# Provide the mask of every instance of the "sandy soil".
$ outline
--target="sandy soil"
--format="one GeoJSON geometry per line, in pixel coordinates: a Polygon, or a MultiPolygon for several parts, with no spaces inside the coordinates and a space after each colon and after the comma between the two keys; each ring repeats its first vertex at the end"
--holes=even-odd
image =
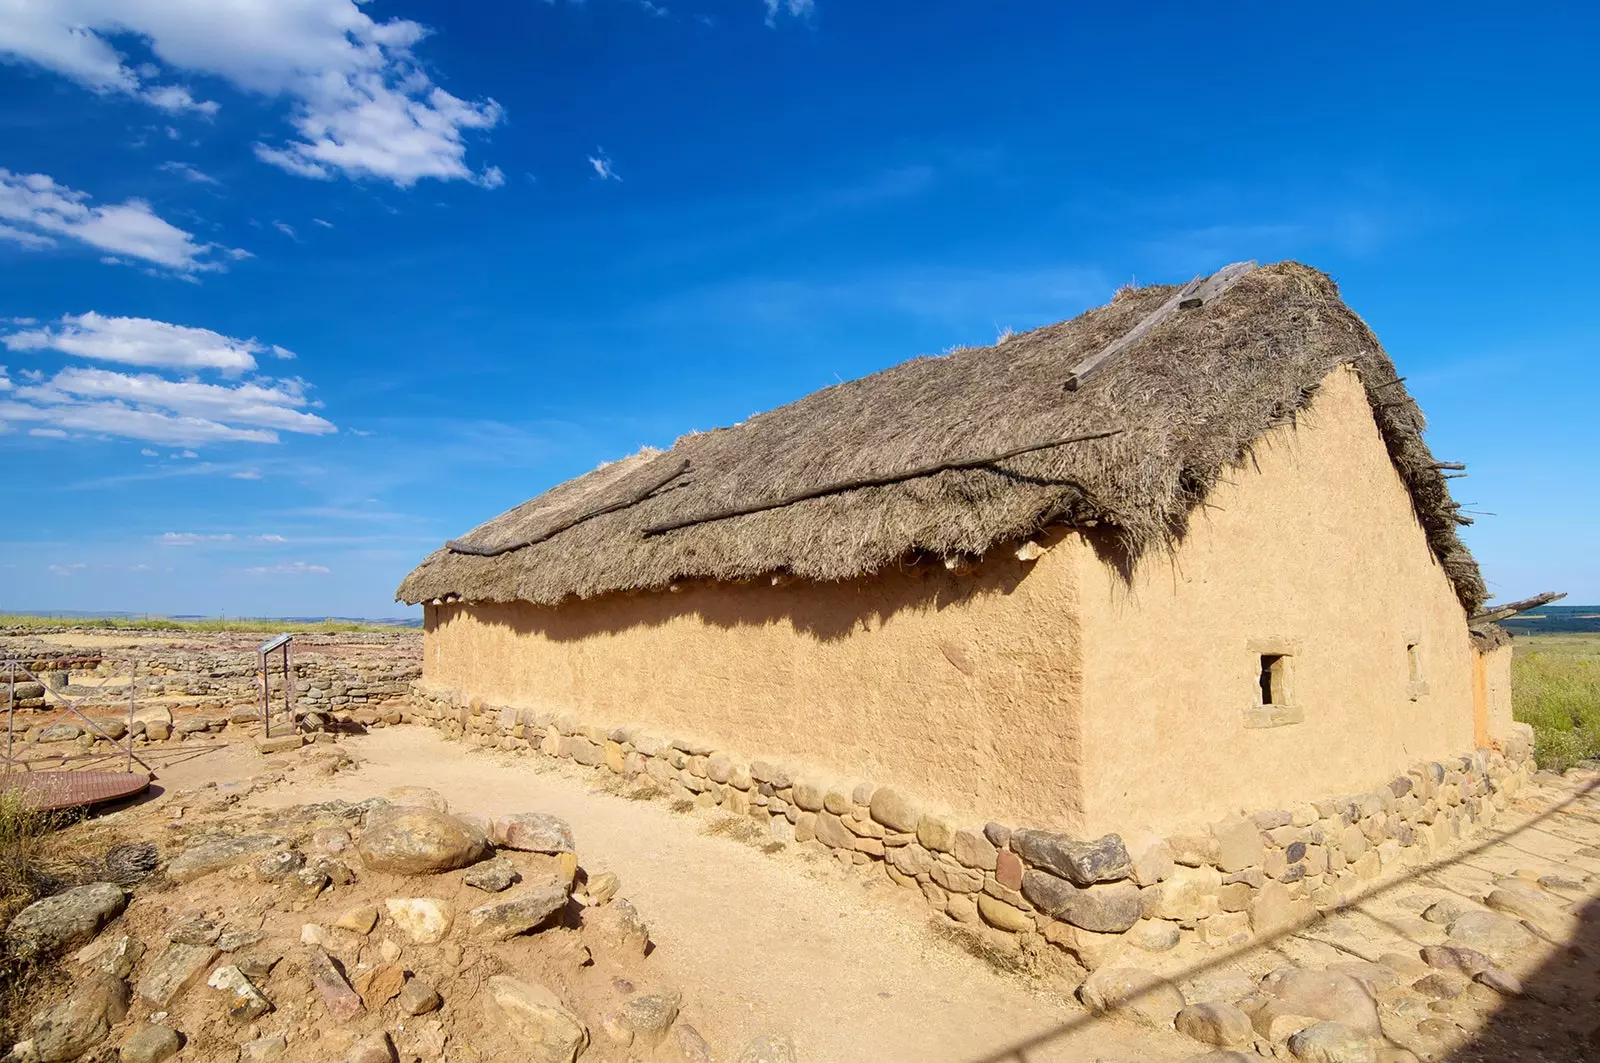
{"type": "MultiPolygon", "coordinates": [[[[923,904],[878,875],[867,877],[796,852],[772,855],[720,832],[735,818],[719,812],[675,813],[662,803],[632,800],[592,788],[593,774],[568,765],[471,752],[422,728],[382,729],[345,745],[365,762],[360,769],[251,797],[250,804],[269,806],[373,794],[397,785],[426,785],[445,795],[455,810],[493,813],[532,810],[549,811],[570,820],[588,871],[613,870],[622,877],[624,892],[648,921],[659,948],[660,979],[679,988],[694,1003],[699,1025],[712,1044],[737,1045],[764,1031],[790,1031],[808,1061],[839,1063],[897,1060],[997,1061],[1178,1060],[1196,1054],[1194,1041],[1112,1020],[1089,1020],[1083,1011],[1013,973],[999,971],[933,932],[923,904]],[[1058,1030],[1065,1022],[1083,1025],[1024,1056],[1008,1053],[1009,1045],[1058,1030]]],[[[260,761],[247,751],[232,749],[177,764],[163,774],[163,783],[176,788],[237,769],[241,777],[260,770],[260,761]]]]}

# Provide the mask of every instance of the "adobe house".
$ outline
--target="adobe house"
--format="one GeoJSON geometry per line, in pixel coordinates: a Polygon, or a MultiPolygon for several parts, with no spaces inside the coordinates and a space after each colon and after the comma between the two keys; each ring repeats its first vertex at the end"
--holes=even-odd
{"type": "Polygon", "coordinates": [[[1490,745],[1510,729],[1509,652],[1495,633],[1470,630],[1486,588],[1456,529],[1465,522],[1423,437],[1424,419],[1376,338],[1320,271],[1290,261],[1259,268],[1243,263],[1186,286],[1124,289],[1108,305],[993,345],[918,359],[816,393],[732,427],[685,436],[666,452],[647,450],[557,486],[432,553],[399,586],[398,599],[425,604],[423,687],[459,704],[510,706],[602,725],[630,724],[894,787],[950,809],[1083,832],[1175,826],[1369,787],[1413,765],[1490,745]]]}

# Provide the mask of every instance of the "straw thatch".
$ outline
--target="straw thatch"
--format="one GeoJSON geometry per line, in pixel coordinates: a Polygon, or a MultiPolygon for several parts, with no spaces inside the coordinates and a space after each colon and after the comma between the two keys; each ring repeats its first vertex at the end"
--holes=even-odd
{"type": "Polygon", "coordinates": [[[780,573],[818,580],[844,580],[919,556],[976,556],[1054,525],[1100,525],[1132,560],[1181,538],[1189,513],[1262,433],[1297,416],[1328,372],[1348,363],[1359,372],[1395,468],[1408,487],[1427,537],[1469,614],[1486,596],[1477,565],[1456,534],[1457,508],[1422,436],[1424,420],[1371,331],[1341,300],[1331,278],[1301,264],[1283,263],[1250,271],[1219,297],[1173,315],[1070,393],[1062,387],[1071,367],[1121,336],[1176,290],[1162,285],[1123,291],[1108,305],[990,346],[909,361],[868,377],[830,387],[730,428],[685,436],[666,452],[646,451],[569,481],[476,528],[460,541],[468,549],[491,550],[541,540],[489,558],[440,548],[406,578],[396,595],[407,603],[440,598],[547,603],[611,592],[657,588],[685,579],[735,580],[780,573]],[[647,526],[776,499],[832,483],[991,454],[1036,442],[1116,428],[1118,435],[1029,453],[984,468],[956,470],[827,495],[771,510],[646,536],[647,526]],[[657,489],[686,459],[687,471],[657,489]]]}

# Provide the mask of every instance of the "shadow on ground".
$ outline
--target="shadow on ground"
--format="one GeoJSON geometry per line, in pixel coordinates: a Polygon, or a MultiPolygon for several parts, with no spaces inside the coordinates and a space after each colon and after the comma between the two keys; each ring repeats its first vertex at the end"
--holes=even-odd
{"type": "MultiPolygon", "coordinates": [[[[1577,908],[1565,933],[1558,939],[1524,920],[1524,927],[1554,947],[1544,962],[1521,978],[1519,995],[1492,994],[1499,1003],[1483,1010],[1465,1026],[1446,1033],[1448,1005],[1440,1006],[1435,1048],[1424,1048],[1408,1036],[1409,1047],[1387,1036],[1383,1042],[1394,1048],[1411,1047],[1419,1059],[1469,1063],[1512,1061],[1519,1063],[1600,1063],[1600,898],[1592,897],[1577,908]]],[[[1378,959],[1314,934],[1338,916],[1355,911],[1378,922],[1385,921],[1362,906],[1407,886],[1424,885],[1437,890],[1451,890],[1437,875],[1455,866],[1472,866],[1475,858],[1502,846],[1547,862],[1550,858],[1515,845],[1517,837],[1536,832],[1557,838],[1576,850],[1586,843],[1552,828],[1558,816],[1573,816],[1595,826],[1595,839],[1600,842],[1600,809],[1588,799],[1600,795],[1600,781],[1591,782],[1514,828],[1492,833],[1469,847],[1385,881],[1345,904],[1320,913],[1313,922],[1219,951],[1204,962],[1164,975],[1172,984],[1279,949],[1289,938],[1310,939],[1349,953],[1351,959],[1378,959]]],[[[1013,1043],[966,1063],[1035,1063],[1055,1042],[1079,1029],[1107,1019],[1085,1012],[1054,1028],[1013,1043]]],[[[1196,1059],[1215,1050],[1196,1041],[1196,1059]]],[[[1483,986],[1472,987],[1483,996],[1491,995],[1483,986]]],[[[1248,1044],[1239,1058],[1251,1058],[1248,1044]]]]}

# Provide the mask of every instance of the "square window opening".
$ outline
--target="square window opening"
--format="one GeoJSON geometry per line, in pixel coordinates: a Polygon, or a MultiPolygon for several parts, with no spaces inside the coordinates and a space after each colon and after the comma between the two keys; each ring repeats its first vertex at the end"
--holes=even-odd
{"type": "Polygon", "coordinates": [[[1408,678],[1411,683],[1417,683],[1422,680],[1421,665],[1418,643],[1414,641],[1409,641],[1406,647],[1408,670],[1408,678]]]}
{"type": "Polygon", "coordinates": [[[1261,654],[1260,659],[1259,681],[1261,702],[1262,706],[1283,706],[1288,704],[1287,679],[1287,664],[1288,656],[1283,654],[1261,654]]]}

